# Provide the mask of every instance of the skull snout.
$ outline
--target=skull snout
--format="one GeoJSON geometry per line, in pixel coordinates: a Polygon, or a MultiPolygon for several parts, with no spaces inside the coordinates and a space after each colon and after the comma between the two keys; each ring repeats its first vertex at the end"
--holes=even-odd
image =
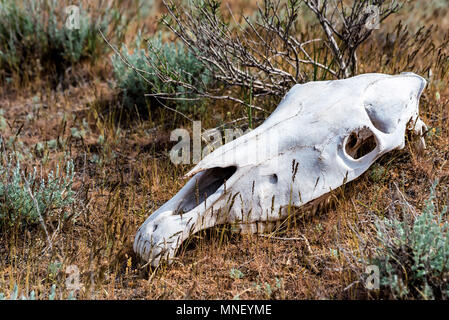
{"type": "Polygon", "coordinates": [[[144,260],[150,262],[151,265],[157,266],[161,260],[166,260],[170,261],[174,256],[184,240],[193,234],[203,229],[206,229],[216,224],[225,222],[225,217],[219,217],[213,214],[213,205],[221,196],[225,191],[226,183],[238,169],[234,166],[224,168],[216,167],[197,173],[177,195],[165,205],[151,215],[139,229],[135,238],[134,245],[134,251],[138,253],[144,260]]]}
{"type": "MultiPolygon", "coordinates": [[[[142,259],[149,262],[153,265],[157,265],[162,258],[168,258],[173,256],[175,252],[171,249],[176,242],[179,241],[180,232],[182,232],[182,226],[175,220],[171,214],[160,214],[156,216],[151,217],[138,229],[133,248],[135,252],[139,254],[142,259]]],[[[156,215],[157,212],[153,213],[156,215]]]]}

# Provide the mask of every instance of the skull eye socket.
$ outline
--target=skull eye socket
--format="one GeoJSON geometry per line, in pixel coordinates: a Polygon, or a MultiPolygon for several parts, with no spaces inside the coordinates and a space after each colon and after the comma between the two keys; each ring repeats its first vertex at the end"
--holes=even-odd
{"type": "Polygon", "coordinates": [[[177,209],[174,214],[181,214],[190,211],[200,204],[204,202],[207,198],[216,192],[237,170],[237,166],[231,166],[223,168],[219,167],[216,167],[208,169],[196,180],[195,186],[192,187],[179,205],[177,209]]]}
{"type": "Polygon", "coordinates": [[[371,152],[377,147],[377,143],[374,135],[370,129],[366,128],[362,128],[364,129],[353,131],[345,140],[345,145],[344,147],[347,154],[354,159],[359,159],[363,157],[371,152]]]}

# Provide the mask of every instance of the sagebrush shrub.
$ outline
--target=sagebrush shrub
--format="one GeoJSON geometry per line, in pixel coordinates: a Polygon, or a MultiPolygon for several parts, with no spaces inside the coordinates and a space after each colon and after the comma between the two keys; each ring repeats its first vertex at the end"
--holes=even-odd
{"type": "Polygon", "coordinates": [[[67,28],[65,24],[68,17],[64,2],[54,0],[50,1],[38,0],[31,1],[25,0],[0,0],[0,79],[8,81],[14,75],[19,75],[20,79],[34,77],[41,74],[62,76],[67,68],[85,59],[95,60],[108,47],[98,33],[99,28],[105,29],[115,20],[120,19],[116,11],[111,8],[104,10],[105,14],[96,18],[91,17],[80,5],[79,18],[79,29],[67,28]]]}
{"type": "MultiPolygon", "coordinates": [[[[112,58],[115,79],[118,87],[123,92],[123,106],[127,108],[143,110],[147,103],[145,94],[163,92],[186,92],[178,97],[190,97],[185,88],[162,82],[152,67],[153,64],[158,64],[158,72],[163,72],[168,75],[178,74],[181,81],[194,85],[200,82],[204,84],[209,84],[211,80],[209,72],[204,67],[186,47],[182,42],[162,42],[161,34],[148,41],[148,50],[141,48],[142,38],[140,34],[136,37],[134,45],[135,49],[132,53],[125,44],[122,44],[121,51],[122,58],[115,54],[112,58]],[[123,59],[141,72],[137,72],[128,66],[122,59],[123,59]]],[[[177,103],[177,107],[185,111],[192,104],[186,101],[181,101],[177,103]]]]}
{"type": "Polygon", "coordinates": [[[35,167],[32,173],[26,174],[22,169],[19,161],[10,156],[6,164],[0,162],[0,225],[31,225],[39,223],[42,219],[46,220],[55,216],[65,218],[69,216],[69,209],[75,200],[75,193],[72,189],[74,174],[74,166],[72,161],[67,162],[65,173],[60,172],[59,165],[55,172],[51,171],[46,179],[39,177],[35,167]]]}
{"type": "Polygon", "coordinates": [[[400,220],[396,218],[385,218],[376,222],[377,234],[380,246],[375,249],[376,257],[371,263],[379,266],[380,272],[380,285],[387,289],[395,298],[449,299],[449,224],[446,217],[447,207],[443,207],[441,212],[437,212],[434,204],[436,183],[431,188],[430,195],[421,214],[414,216],[408,210],[404,210],[404,219],[400,220]]]}

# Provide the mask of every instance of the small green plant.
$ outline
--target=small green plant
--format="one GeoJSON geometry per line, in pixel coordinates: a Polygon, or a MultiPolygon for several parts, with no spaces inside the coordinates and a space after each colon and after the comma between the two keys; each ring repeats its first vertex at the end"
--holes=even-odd
{"type": "Polygon", "coordinates": [[[13,156],[9,156],[7,161],[0,162],[0,225],[30,225],[41,223],[45,220],[55,216],[59,217],[58,212],[65,220],[69,215],[69,206],[75,202],[75,193],[72,189],[74,174],[74,166],[72,161],[67,162],[65,174],[62,174],[58,166],[55,172],[49,172],[47,179],[40,178],[37,173],[36,167],[32,173],[26,174],[22,169],[19,160],[14,160],[13,156]]]}
{"type": "Polygon", "coordinates": [[[50,263],[48,267],[49,278],[52,279],[56,278],[56,277],[60,271],[62,267],[62,263],[59,261],[55,261],[51,263],[50,263]]]}
{"type": "Polygon", "coordinates": [[[245,276],[244,275],[239,269],[232,268],[230,271],[230,277],[233,279],[241,279],[245,276]]]}
{"type": "MultiPolygon", "coordinates": [[[[211,80],[209,73],[190,51],[188,51],[182,42],[162,42],[161,33],[153,39],[148,41],[148,46],[147,50],[142,48],[142,38],[140,34],[136,38],[134,45],[135,49],[131,54],[125,44],[122,45],[121,52],[121,57],[115,54],[112,58],[115,79],[118,87],[123,92],[123,106],[128,109],[143,111],[147,105],[148,100],[144,95],[149,94],[163,92],[168,92],[172,93],[182,91],[184,94],[178,97],[188,98],[192,97],[184,87],[162,82],[159,77],[175,77],[179,80],[193,86],[201,83],[201,85],[208,85],[211,80]],[[159,67],[156,69],[152,68],[155,64],[159,67]],[[134,68],[129,68],[130,64],[134,68]]],[[[178,102],[177,107],[184,111],[193,104],[185,100],[178,102]]]]}
{"type": "Polygon", "coordinates": [[[369,176],[370,180],[377,183],[378,182],[380,182],[385,178],[387,170],[382,166],[377,163],[375,163],[370,171],[369,176]]]}
{"type": "Polygon", "coordinates": [[[275,277],[275,285],[272,285],[268,282],[264,282],[263,285],[258,282],[253,282],[252,284],[252,288],[257,292],[263,292],[267,299],[272,299],[275,294],[283,292],[284,288],[284,279],[282,278],[275,277]]]}
{"type": "Polygon", "coordinates": [[[380,246],[376,248],[376,258],[370,263],[380,266],[380,285],[387,289],[394,298],[444,299],[449,299],[449,223],[446,219],[447,207],[443,207],[441,212],[436,212],[436,207],[434,203],[436,182],[431,187],[430,195],[421,214],[414,214],[409,210],[404,210],[404,219],[400,220],[395,217],[377,221],[376,225],[378,238],[380,242],[380,246]]]}

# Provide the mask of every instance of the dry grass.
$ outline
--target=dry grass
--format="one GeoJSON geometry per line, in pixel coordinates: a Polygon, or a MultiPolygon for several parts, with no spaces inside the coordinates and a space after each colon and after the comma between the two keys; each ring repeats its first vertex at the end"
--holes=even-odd
{"type": "MultiPolygon", "coordinates": [[[[379,298],[378,293],[368,291],[358,282],[357,271],[363,267],[356,264],[354,258],[369,255],[370,249],[361,246],[364,238],[373,237],[373,227],[369,212],[382,217],[397,195],[394,184],[398,185],[409,202],[419,208],[427,197],[430,185],[439,177],[437,193],[440,205],[447,201],[449,194],[449,91],[447,87],[447,50],[438,48],[448,40],[443,28],[448,24],[447,16],[436,10],[419,10],[414,8],[388,22],[384,29],[393,31],[399,19],[406,21],[414,14],[418,17],[408,22],[411,31],[420,26],[440,25],[441,29],[421,38],[412,35],[389,46],[382,30],[360,49],[360,72],[377,72],[394,73],[412,71],[427,77],[431,67],[433,76],[421,99],[420,113],[430,129],[426,141],[429,147],[422,153],[417,153],[409,142],[404,150],[389,153],[359,179],[339,189],[330,196],[332,204],[313,213],[301,210],[273,234],[280,238],[298,238],[291,240],[233,234],[226,226],[200,233],[184,244],[174,263],[155,270],[141,265],[132,251],[132,244],[136,230],[151,212],[173,196],[185,184],[180,178],[191,166],[175,166],[169,161],[168,152],[173,144],[169,140],[170,129],[182,126],[190,129],[190,124],[169,111],[159,107],[152,110],[148,117],[133,116],[131,120],[112,107],[117,104],[114,91],[106,83],[111,76],[108,59],[100,59],[97,65],[80,67],[82,71],[92,75],[90,80],[82,81],[63,90],[56,90],[39,79],[22,87],[3,87],[0,91],[0,106],[8,126],[0,133],[5,141],[14,141],[6,148],[26,154],[25,163],[28,167],[39,166],[46,173],[68,155],[74,160],[80,215],[74,223],[67,223],[55,237],[52,250],[44,250],[47,246],[43,231],[37,227],[26,230],[0,229],[0,292],[9,293],[17,283],[19,291],[49,293],[52,284],[56,284],[57,297],[66,298],[69,294],[65,287],[66,267],[73,264],[79,267],[84,288],[75,295],[79,299],[320,299],[342,299],[379,298]],[[55,148],[45,147],[43,152],[36,152],[35,144],[59,138],[63,143],[55,148]],[[71,128],[85,131],[81,137],[72,134],[71,128]],[[416,56],[408,57],[417,49],[416,56]]],[[[201,115],[203,127],[209,128],[246,115],[246,111],[230,103],[215,104],[201,115]]],[[[249,1],[230,1],[234,11],[249,1]]]]}

